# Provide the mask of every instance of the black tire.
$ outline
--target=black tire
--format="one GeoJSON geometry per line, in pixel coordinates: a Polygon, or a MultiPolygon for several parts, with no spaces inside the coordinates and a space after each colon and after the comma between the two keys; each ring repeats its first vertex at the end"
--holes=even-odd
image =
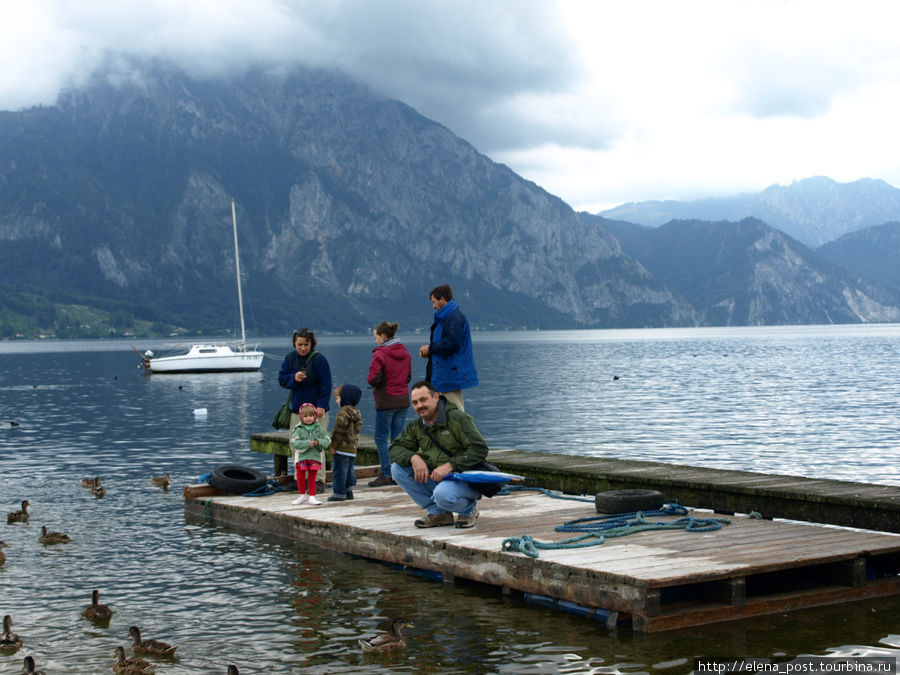
{"type": "Polygon", "coordinates": [[[660,491],[646,489],[622,489],[596,493],[595,498],[596,512],[606,514],[613,514],[658,509],[663,506],[665,499],[660,491]]]}
{"type": "Polygon", "coordinates": [[[223,465],[214,469],[208,482],[214,487],[229,494],[241,495],[259,488],[266,484],[267,480],[265,475],[255,469],[237,465],[223,465]]]}

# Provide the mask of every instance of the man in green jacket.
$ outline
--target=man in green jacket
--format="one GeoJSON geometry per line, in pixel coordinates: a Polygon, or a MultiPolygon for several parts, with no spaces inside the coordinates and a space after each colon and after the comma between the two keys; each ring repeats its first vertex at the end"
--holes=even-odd
{"type": "Polygon", "coordinates": [[[407,425],[402,433],[393,442],[389,449],[392,477],[426,513],[425,517],[415,521],[416,526],[422,528],[454,525],[454,513],[459,514],[455,522],[456,528],[470,528],[475,525],[479,515],[476,502],[482,495],[464,481],[443,480],[448,473],[474,469],[487,457],[488,449],[472,418],[438,393],[428,381],[418,381],[411,387],[411,403],[418,417],[407,425]]]}

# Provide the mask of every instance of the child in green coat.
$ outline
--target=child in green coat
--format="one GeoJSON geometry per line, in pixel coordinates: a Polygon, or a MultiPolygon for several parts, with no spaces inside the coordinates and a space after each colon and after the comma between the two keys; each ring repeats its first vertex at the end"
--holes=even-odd
{"type": "Polygon", "coordinates": [[[296,505],[307,503],[314,505],[318,505],[322,503],[316,496],[316,478],[318,471],[322,469],[321,458],[321,452],[329,448],[331,443],[329,435],[317,422],[317,414],[316,407],[310,403],[304,403],[300,406],[299,413],[300,421],[292,432],[290,444],[299,495],[292,503],[296,505]]]}

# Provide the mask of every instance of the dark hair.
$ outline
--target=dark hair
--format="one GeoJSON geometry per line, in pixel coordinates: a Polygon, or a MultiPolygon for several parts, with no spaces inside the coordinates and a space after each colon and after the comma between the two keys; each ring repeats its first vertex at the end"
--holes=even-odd
{"type": "Polygon", "coordinates": [[[293,332],[292,341],[292,345],[296,345],[296,341],[298,337],[309,341],[311,350],[315,350],[317,343],[315,334],[307,328],[302,328],[293,332]]]}
{"type": "Polygon", "coordinates": [[[375,327],[374,332],[380,335],[382,335],[389,340],[393,338],[399,327],[397,323],[390,323],[386,321],[383,321],[375,327]]]}
{"type": "Polygon", "coordinates": [[[430,292],[430,297],[437,299],[443,299],[449,302],[449,301],[453,299],[453,295],[451,287],[447,284],[443,284],[436,287],[430,292]]]}
{"type": "Polygon", "coordinates": [[[427,388],[432,395],[436,393],[436,390],[430,381],[425,380],[421,380],[416,382],[411,386],[410,391],[414,390],[414,389],[423,387],[427,388]]]}

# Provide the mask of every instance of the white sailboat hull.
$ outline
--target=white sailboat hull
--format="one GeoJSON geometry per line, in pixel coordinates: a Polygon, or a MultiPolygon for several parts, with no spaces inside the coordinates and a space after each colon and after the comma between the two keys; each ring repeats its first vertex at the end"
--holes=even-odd
{"type": "Polygon", "coordinates": [[[235,204],[233,199],[231,203],[235,259],[235,271],[241,327],[241,341],[230,344],[192,344],[186,354],[155,356],[149,351],[145,352],[143,361],[146,369],[152,373],[194,373],[256,371],[260,369],[264,353],[253,349],[247,350],[243,311],[235,204]]]}
{"type": "Polygon", "coordinates": [[[153,373],[178,373],[254,371],[260,369],[264,354],[260,351],[240,349],[235,349],[228,345],[192,345],[186,354],[146,358],[146,368],[153,373]]]}

